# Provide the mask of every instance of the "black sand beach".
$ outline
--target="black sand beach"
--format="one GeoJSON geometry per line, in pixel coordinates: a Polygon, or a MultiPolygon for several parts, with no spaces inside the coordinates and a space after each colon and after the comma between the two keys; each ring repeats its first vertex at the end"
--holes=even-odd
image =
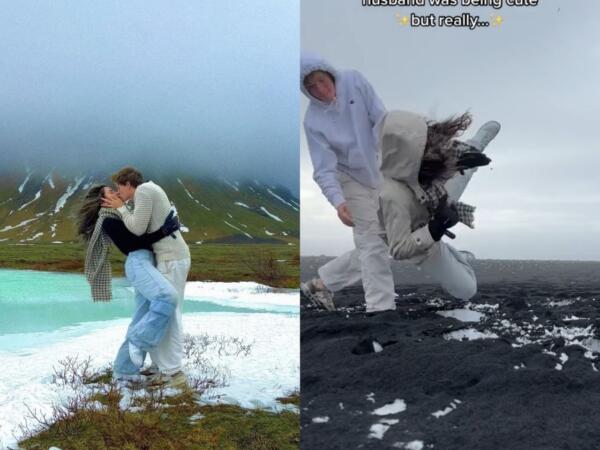
{"type": "MultiPolygon", "coordinates": [[[[362,287],[351,287],[335,296],[339,310],[331,313],[316,309],[302,297],[301,350],[302,449],[394,448],[417,449],[600,449],[600,318],[597,312],[600,305],[600,263],[585,262],[483,261],[475,263],[480,292],[468,304],[453,299],[423,277],[413,266],[395,264],[398,310],[365,316],[362,287]]],[[[312,277],[326,258],[302,258],[302,280],[312,277]]]]}

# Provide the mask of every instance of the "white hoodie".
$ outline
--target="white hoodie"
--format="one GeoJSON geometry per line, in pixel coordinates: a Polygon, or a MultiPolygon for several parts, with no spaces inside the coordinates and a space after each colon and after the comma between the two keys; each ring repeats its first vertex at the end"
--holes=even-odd
{"type": "Polygon", "coordinates": [[[338,172],[343,172],[365,186],[378,189],[382,186],[382,177],[379,170],[379,152],[376,129],[386,112],[384,105],[363,75],[356,71],[337,71],[323,59],[315,55],[303,53],[301,57],[301,71],[300,78],[301,90],[311,101],[305,115],[304,124],[310,154],[314,169],[313,177],[330,203],[336,208],[345,201],[337,176],[338,172]],[[336,89],[336,99],[329,103],[322,102],[310,95],[304,86],[304,77],[317,70],[326,71],[334,77],[336,89]]]}

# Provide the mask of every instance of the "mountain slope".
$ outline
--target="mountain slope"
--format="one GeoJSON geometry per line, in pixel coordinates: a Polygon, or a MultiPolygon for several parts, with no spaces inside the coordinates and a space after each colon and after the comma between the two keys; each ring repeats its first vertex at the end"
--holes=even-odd
{"type": "MultiPolygon", "coordinates": [[[[233,181],[215,177],[198,177],[180,174],[166,174],[146,173],[147,177],[163,187],[176,208],[183,226],[184,237],[188,243],[286,243],[297,246],[299,235],[299,201],[287,188],[265,184],[258,180],[233,181]]],[[[95,183],[110,184],[110,173],[83,172],[76,175],[67,175],[50,169],[46,172],[21,170],[0,176],[0,243],[63,242],[76,240],[76,229],[77,213],[86,191],[95,183]]]]}

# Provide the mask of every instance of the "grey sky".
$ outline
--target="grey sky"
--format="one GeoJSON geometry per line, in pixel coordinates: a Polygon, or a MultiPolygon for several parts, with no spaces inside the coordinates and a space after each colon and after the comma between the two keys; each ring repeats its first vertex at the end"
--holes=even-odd
{"type": "Polygon", "coordinates": [[[297,85],[299,34],[299,6],[297,0],[207,1],[26,0],[1,2],[0,29],[0,166],[24,159],[31,165],[40,164],[57,166],[82,165],[152,162],[164,167],[170,164],[198,172],[212,171],[237,176],[263,176],[283,183],[298,192],[298,129],[297,118],[299,103],[297,85]]]}
{"type": "MultiPolygon", "coordinates": [[[[600,115],[600,42],[597,21],[600,16],[600,3],[592,0],[542,0],[540,6],[527,8],[505,7],[498,11],[490,7],[450,8],[435,10],[429,8],[361,7],[361,0],[303,0],[301,4],[301,44],[304,49],[318,52],[339,69],[358,69],[368,78],[389,109],[412,110],[437,119],[469,109],[474,114],[474,124],[465,136],[470,136],[485,120],[494,119],[502,122],[503,130],[489,148],[492,165],[476,174],[463,197],[464,201],[477,206],[475,231],[459,225],[454,243],[459,248],[470,249],[483,258],[558,259],[600,259],[600,215],[598,119],[600,115]],[[405,27],[396,21],[395,14],[403,11],[425,14],[432,12],[471,12],[486,20],[500,13],[505,18],[502,26],[474,30],[405,27]]],[[[303,135],[301,149],[302,254],[338,254],[352,247],[351,232],[343,226],[312,180],[312,169],[303,135]]],[[[308,103],[304,97],[301,102],[302,115],[308,103]]]]}

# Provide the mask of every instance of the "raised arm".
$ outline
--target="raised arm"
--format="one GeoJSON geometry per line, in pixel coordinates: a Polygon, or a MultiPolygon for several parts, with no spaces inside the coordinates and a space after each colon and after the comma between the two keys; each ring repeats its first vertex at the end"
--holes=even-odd
{"type": "Polygon", "coordinates": [[[108,235],[112,241],[119,249],[122,253],[127,254],[132,251],[143,249],[152,249],[152,244],[168,236],[179,228],[180,225],[177,217],[173,217],[173,212],[167,218],[161,228],[151,233],[144,234],[141,236],[136,236],[128,230],[122,220],[114,218],[105,218],[102,224],[102,228],[108,235]]]}

